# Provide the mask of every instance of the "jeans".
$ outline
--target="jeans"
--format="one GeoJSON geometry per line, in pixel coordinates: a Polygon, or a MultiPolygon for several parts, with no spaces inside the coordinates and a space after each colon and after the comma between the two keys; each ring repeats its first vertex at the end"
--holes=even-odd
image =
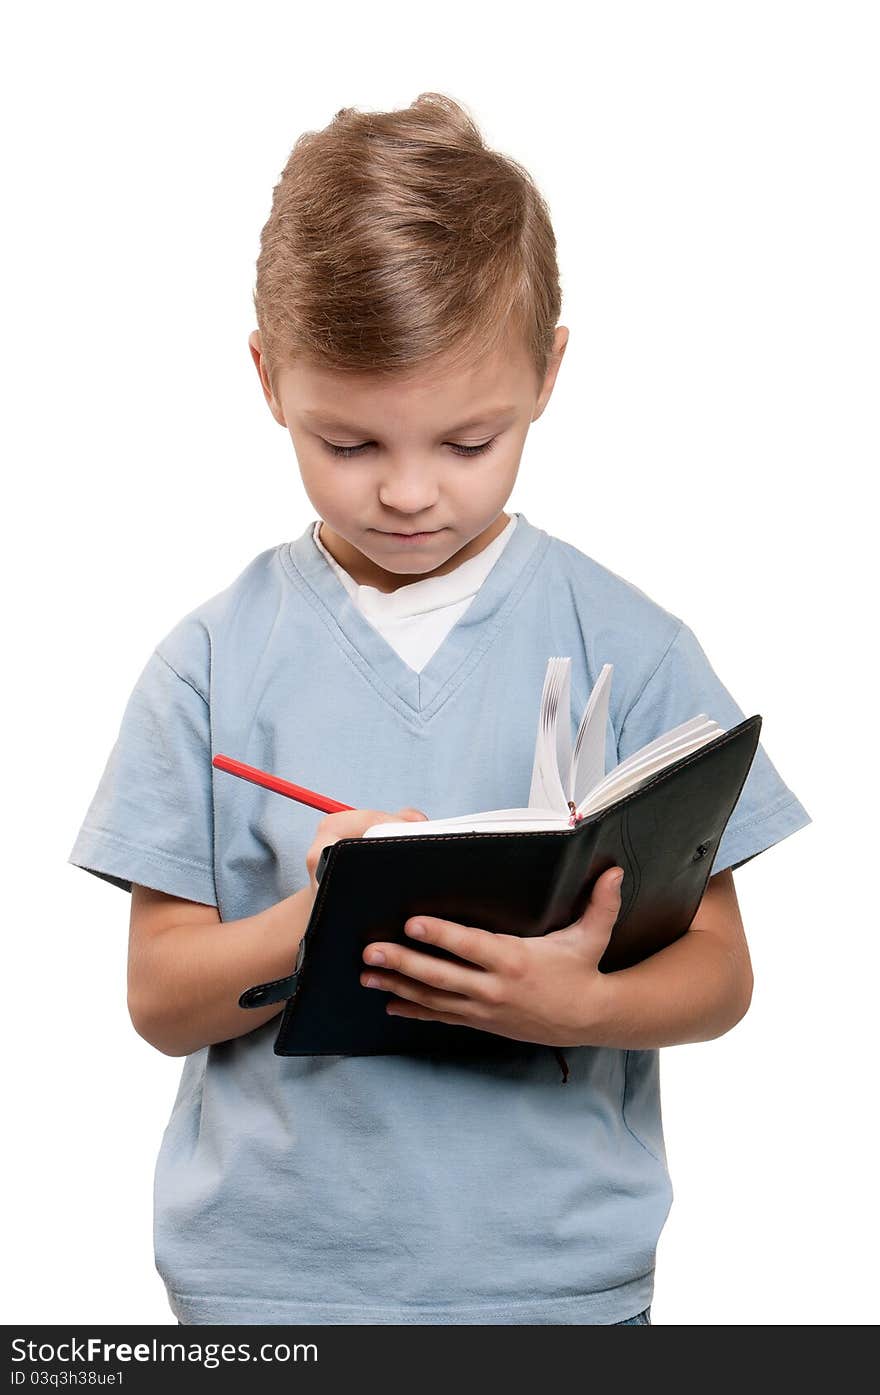
{"type": "Polygon", "coordinates": [[[650,1310],[650,1306],[638,1314],[613,1325],[651,1325],[650,1310]]]}

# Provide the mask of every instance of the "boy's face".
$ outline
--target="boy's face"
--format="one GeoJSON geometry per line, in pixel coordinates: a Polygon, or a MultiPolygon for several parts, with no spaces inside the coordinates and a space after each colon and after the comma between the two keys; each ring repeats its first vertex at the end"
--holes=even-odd
{"type": "Polygon", "coordinates": [[[430,372],[387,380],[368,375],[353,377],[303,363],[280,371],[274,396],[262,360],[259,330],[248,338],[266,399],[276,419],[289,429],[307,495],[322,520],[320,541],[356,582],[388,592],[417,579],[445,574],[484,549],[510,520],[502,510],[513,489],[527,432],[548,402],[569,334],[562,325],[556,331],[552,362],[544,383],[537,385],[534,367],[521,343],[501,349],[470,367],[451,371],[435,365],[430,372]],[[335,454],[333,448],[356,448],[351,455],[335,454]]]}

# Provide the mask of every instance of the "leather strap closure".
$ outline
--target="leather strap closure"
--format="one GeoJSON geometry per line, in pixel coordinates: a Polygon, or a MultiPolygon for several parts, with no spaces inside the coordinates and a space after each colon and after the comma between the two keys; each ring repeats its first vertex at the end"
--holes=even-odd
{"type": "Polygon", "coordinates": [[[237,1004],[242,1008],[256,1008],[281,1002],[292,996],[298,979],[304,957],[305,939],[302,939],[299,948],[294,971],[287,976],[250,987],[241,994],[237,1004]]]}

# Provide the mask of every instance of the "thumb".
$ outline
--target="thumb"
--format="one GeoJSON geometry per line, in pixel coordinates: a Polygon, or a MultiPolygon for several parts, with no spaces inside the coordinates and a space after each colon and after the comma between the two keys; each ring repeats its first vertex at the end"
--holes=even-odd
{"type": "Polygon", "coordinates": [[[609,936],[620,910],[622,898],[622,886],[624,870],[618,865],[608,869],[597,878],[585,909],[577,923],[596,930],[607,929],[609,936]]]}
{"type": "Polygon", "coordinates": [[[608,869],[596,879],[586,906],[579,919],[568,926],[550,933],[550,936],[558,936],[577,943],[581,948],[596,952],[597,963],[606,948],[621,907],[621,885],[623,878],[623,869],[617,865],[608,869]]]}

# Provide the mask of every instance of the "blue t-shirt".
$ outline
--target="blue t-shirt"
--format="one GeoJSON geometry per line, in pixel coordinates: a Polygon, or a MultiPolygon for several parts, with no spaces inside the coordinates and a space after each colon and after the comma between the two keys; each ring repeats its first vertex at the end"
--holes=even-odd
{"type": "MultiPolygon", "coordinates": [[[[643,1310],[652,1300],[656,1245],[672,1200],[661,1122],[658,1050],[566,1047],[570,1076],[564,1085],[552,1050],[512,1041],[510,1054],[276,1057],[277,1017],[246,1034],[187,1055],[155,1169],[154,1254],[175,1315],[187,1323],[611,1324],[643,1310]]],[[[677,724],[703,711],[727,729],[745,718],[687,626],[629,582],[519,515],[512,537],[465,612],[419,674],[408,666],[361,613],[306,529],[297,540],[263,551],[229,586],[182,618],[151,653],[127,703],[118,736],[68,861],[130,892],[132,881],[218,908],[222,922],[254,915],[308,884],[305,857],[322,814],[211,767],[220,751],[358,807],[389,810],[412,804],[435,818],[528,804],[537,716],[548,657],[571,656],[572,738],[602,664],[614,664],[605,768],[677,724]]],[[[737,866],[811,821],[760,747],[717,851],[712,871],[737,866]]]]}

